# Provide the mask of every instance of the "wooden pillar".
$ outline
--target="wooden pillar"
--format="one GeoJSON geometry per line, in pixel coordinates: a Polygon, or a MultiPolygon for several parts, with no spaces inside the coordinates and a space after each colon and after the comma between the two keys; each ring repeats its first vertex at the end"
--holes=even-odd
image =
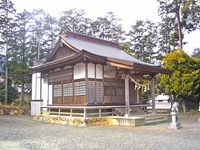
{"type": "Polygon", "coordinates": [[[130,106],[128,105],[130,105],[129,98],[129,75],[127,72],[125,75],[125,102],[126,108],[125,113],[126,111],[125,117],[129,117],[130,115],[130,111],[129,110],[130,106]]]}
{"type": "Polygon", "coordinates": [[[88,63],[86,61],[85,66],[85,75],[86,89],[86,106],[88,103],[88,94],[89,96],[88,91],[88,63]]]}
{"type": "Polygon", "coordinates": [[[151,84],[151,90],[152,104],[152,114],[156,114],[155,105],[155,87],[154,83],[155,75],[152,79],[151,84]]]}

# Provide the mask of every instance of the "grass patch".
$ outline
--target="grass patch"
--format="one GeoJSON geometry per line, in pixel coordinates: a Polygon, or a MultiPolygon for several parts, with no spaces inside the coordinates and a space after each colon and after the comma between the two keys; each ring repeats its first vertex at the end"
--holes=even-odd
{"type": "Polygon", "coordinates": [[[186,114],[184,115],[193,116],[200,115],[200,111],[191,109],[190,111],[186,112],[186,114]]]}
{"type": "Polygon", "coordinates": [[[0,109],[4,109],[13,110],[11,109],[16,110],[22,109],[20,110],[30,110],[30,108],[29,101],[25,101],[24,103],[26,104],[24,106],[20,106],[20,101],[18,98],[17,100],[13,101],[13,103],[9,105],[2,105],[4,104],[0,103],[0,109]]]}
{"type": "Polygon", "coordinates": [[[19,106],[5,105],[0,105],[0,109],[5,109],[12,110],[10,109],[16,110],[20,109],[24,110],[28,110],[31,108],[28,106],[19,106]]]}

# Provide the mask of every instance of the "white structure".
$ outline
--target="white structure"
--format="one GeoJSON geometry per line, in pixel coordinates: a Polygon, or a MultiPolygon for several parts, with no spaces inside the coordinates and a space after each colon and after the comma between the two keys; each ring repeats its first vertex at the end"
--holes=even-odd
{"type": "MultiPolygon", "coordinates": [[[[158,110],[163,110],[161,109],[166,110],[170,110],[171,109],[171,105],[170,98],[168,95],[160,94],[162,95],[159,95],[155,97],[155,109],[158,110]]],[[[152,108],[152,106],[149,106],[148,105],[147,109],[151,110],[152,108]]],[[[151,99],[149,103],[151,105],[152,105],[151,99]]]]}
{"type": "Polygon", "coordinates": [[[199,104],[199,110],[197,111],[200,111],[200,101],[199,104]]]}
{"type": "Polygon", "coordinates": [[[180,123],[178,123],[178,113],[179,115],[178,108],[179,105],[176,101],[173,105],[171,110],[173,111],[170,113],[172,116],[172,123],[171,123],[169,128],[174,129],[178,129],[182,128],[182,127],[180,123]]]}

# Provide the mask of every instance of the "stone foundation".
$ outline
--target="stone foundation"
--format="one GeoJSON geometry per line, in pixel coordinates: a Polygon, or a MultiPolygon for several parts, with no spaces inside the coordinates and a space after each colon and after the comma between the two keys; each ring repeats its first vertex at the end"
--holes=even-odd
{"type": "Polygon", "coordinates": [[[117,126],[129,126],[134,127],[144,125],[145,121],[145,118],[143,117],[127,117],[129,118],[121,117],[93,117],[91,118],[75,117],[61,116],[44,114],[34,115],[34,120],[35,120],[52,123],[65,125],[76,126],[80,127],[83,126],[106,126],[110,125],[117,126]]]}
{"type": "Polygon", "coordinates": [[[15,109],[0,109],[0,115],[29,115],[30,113],[30,111],[29,110],[15,109]]]}

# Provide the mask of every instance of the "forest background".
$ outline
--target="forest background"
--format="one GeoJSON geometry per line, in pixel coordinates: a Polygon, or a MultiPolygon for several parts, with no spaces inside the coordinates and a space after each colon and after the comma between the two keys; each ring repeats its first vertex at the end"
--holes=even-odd
{"type": "MultiPolygon", "coordinates": [[[[1,73],[4,80],[0,85],[0,100],[3,104],[7,104],[11,103],[18,98],[18,91],[21,93],[20,97],[21,105],[24,105],[24,95],[31,92],[31,78],[29,74],[28,68],[33,65],[33,61],[37,59],[45,60],[53,48],[60,34],[64,31],[71,31],[111,41],[118,42],[124,51],[140,60],[150,63],[160,63],[163,68],[174,70],[172,76],[158,75],[156,82],[156,90],[157,94],[164,93],[170,95],[174,95],[175,100],[182,104],[184,113],[190,109],[197,109],[200,98],[200,48],[196,47],[193,51],[191,56],[186,53],[182,50],[187,43],[185,39],[185,35],[200,30],[200,0],[157,0],[158,6],[158,15],[160,19],[159,23],[151,20],[138,20],[131,26],[130,30],[125,31],[120,21],[121,19],[116,16],[114,12],[108,12],[103,16],[93,19],[87,18],[84,10],[73,8],[61,12],[59,17],[53,16],[42,9],[36,9],[30,12],[25,10],[21,12],[16,11],[14,3],[10,0],[0,0],[0,49],[5,54],[1,56],[1,62],[2,68],[1,73]]],[[[143,92],[143,100],[146,101],[149,99],[150,91],[143,92]]]]}

